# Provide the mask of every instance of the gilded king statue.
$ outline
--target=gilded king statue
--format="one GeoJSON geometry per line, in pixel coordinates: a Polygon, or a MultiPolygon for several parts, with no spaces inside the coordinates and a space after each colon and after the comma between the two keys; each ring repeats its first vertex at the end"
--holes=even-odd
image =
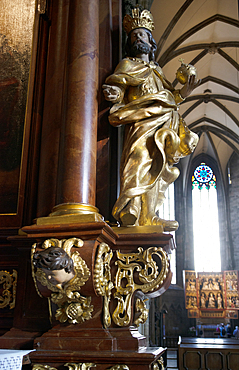
{"type": "Polygon", "coordinates": [[[165,198],[164,194],[169,185],[176,180],[180,172],[175,165],[181,158],[193,153],[198,141],[198,136],[189,130],[184,121],[178,112],[178,106],[199,84],[194,67],[190,69],[188,65],[182,64],[184,72],[185,83],[180,90],[175,90],[172,85],[165,77],[161,68],[154,60],[154,53],[156,49],[156,44],[152,36],[154,25],[152,14],[147,10],[140,12],[139,8],[132,9],[132,16],[126,15],[123,21],[123,25],[128,37],[126,45],[126,56],[118,65],[114,73],[107,78],[103,87],[104,95],[107,100],[113,103],[109,116],[110,125],[116,126],[125,125],[125,134],[120,171],[120,180],[121,184],[120,193],[112,212],[115,219],[123,226],[136,226],[161,225],[161,231],[172,231],[178,229],[178,222],[163,219],[159,217],[158,210],[165,198]]]}

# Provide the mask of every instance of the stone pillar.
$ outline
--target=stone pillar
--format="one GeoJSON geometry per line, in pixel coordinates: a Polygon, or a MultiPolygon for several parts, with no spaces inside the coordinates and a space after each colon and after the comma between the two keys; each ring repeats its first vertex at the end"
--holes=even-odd
{"type": "Polygon", "coordinates": [[[58,178],[56,203],[51,216],[79,214],[98,214],[95,205],[96,171],[97,121],[98,103],[97,104],[98,81],[99,55],[99,0],[71,0],[69,6],[68,36],[67,34],[68,44],[66,60],[65,85],[65,115],[62,121],[58,173],[58,178]]]}

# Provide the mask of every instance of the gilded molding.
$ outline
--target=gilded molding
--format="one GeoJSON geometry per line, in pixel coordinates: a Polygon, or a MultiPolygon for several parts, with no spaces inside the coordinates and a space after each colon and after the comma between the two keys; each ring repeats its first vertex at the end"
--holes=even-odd
{"type": "Polygon", "coordinates": [[[38,0],[37,5],[37,9],[40,14],[45,14],[46,10],[46,4],[47,0],[38,0]]]}
{"type": "Polygon", "coordinates": [[[144,324],[146,321],[148,317],[149,309],[148,310],[144,302],[148,300],[143,300],[137,297],[135,305],[136,312],[140,313],[139,314],[139,316],[134,322],[134,323],[137,327],[141,324],[144,324]]]}
{"type": "Polygon", "coordinates": [[[56,312],[55,317],[58,320],[62,323],[66,322],[67,321],[70,323],[75,324],[79,324],[90,319],[91,319],[91,314],[93,310],[93,306],[89,304],[91,303],[91,297],[84,297],[79,294],[78,301],[79,302],[67,302],[59,307],[56,312]]]}
{"type": "Polygon", "coordinates": [[[96,367],[96,364],[92,363],[77,363],[79,364],[73,363],[67,363],[63,366],[68,366],[68,369],[71,370],[87,370],[91,367],[96,367]]]}
{"type": "Polygon", "coordinates": [[[36,364],[34,364],[32,370],[57,370],[57,369],[48,365],[36,364]]]}
{"type": "MultiPolygon", "coordinates": [[[[96,364],[92,363],[67,363],[63,366],[68,366],[68,370],[87,370],[91,367],[96,367],[96,364]]],[[[57,370],[57,369],[48,365],[36,364],[34,364],[32,370],[57,370]]],[[[129,368],[127,365],[123,364],[117,364],[107,369],[110,370],[129,370],[129,368]]],[[[156,368],[155,370],[157,370],[156,368]]]]}
{"type": "Polygon", "coordinates": [[[112,251],[106,243],[101,243],[98,247],[96,254],[96,259],[94,269],[94,281],[95,289],[97,294],[103,297],[103,324],[105,328],[109,327],[111,324],[111,319],[109,307],[111,296],[111,291],[114,286],[111,281],[111,277],[110,262],[114,253],[112,251]]]}
{"type": "MultiPolygon", "coordinates": [[[[169,269],[168,254],[160,247],[150,247],[146,249],[139,247],[137,253],[123,253],[116,251],[116,260],[115,264],[118,267],[113,281],[111,268],[113,252],[106,243],[102,243],[97,246],[95,256],[95,260],[93,272],[93,278],[95,293],[103,298],[103,324],[104,328],[108,328],[113,320],[116,325],[124,327],[130,325],[134,320],[134,325],[138,326],[146,322],[148,315],[148,310],[143,299],[137,298],[134,307],[135,311],[133,315],[133,295],[137,290],[145,294],[157,291],[163,284],[168,275],[169,269]],[[114,305],[114,311],[110,311],[112,290],[114,291],[113,296],[117,301],[114,305]]],[[[80,324],[92,318],[93,305],[91,305],[91,297],[85,297],[80,294],[80,289],[89,278],[90,272],[85,262],[81,257],[77,249],[83,246],[83,241],[77,238],[73,238],[66,240],[60,240],[52,238],[44,241],[41,247],[37,249],[37,244],[33,244],[31,253],[32,273],[37,291],[41,295],[37,282],[46,287],[52,292],[49,301],[57,305],[58,307],[55,313],[55,318],[62,323],[67,321],[72,324],[80,324]],[[70,265],[72,259],[74,268],[71,276],[65,268],[61,267],[66,259],[70,265]],[[67,276],[67,280],[57,280],[55,273],[67,276]],[[60,259],[60,266],[57,264],[60,259]],[[48,265],[44,264],[46,260],[48,265]]]]}
{"type": "Polygon", "coordinates": [[[37,243],[35,243],[32,245],[31,252],[31,267],[32,275],[36,291],[38,295],[39,295],[42,299],[43,297],[40,292],[38,288],[37,282],[36,279],[35,270],[33,262],[33,257],[35,253],[37,245],[37,243]]]}
{"type": "MultiPolygon", "coordinates": [[[[95,367],[96,365],[93,363],[78,363],[80,364],[72,363],[67,363],[63,365],[68,367],[68,370],[87,370],[91,367],[95,367]]],[[[36,364],[34,364],[32,370],[57,370],[57,369],[48,365],[36,364]]]]}
{"type": "Polygon", "coordinates": [[[127,365],[123,364],[117,364],[113,366],[108,369],[109,370],[129,370],[129,367],[127,365]]]}
{"type": "Polygon", "coordinates": [[[115,287],[116,291],[113,296],[118,300],[118,304],[112,316],[115,323],[120,326],[126,326],[130,324],[131,318],[131,305],[133,294],[136,290],[141,290],[144,294],[156,291],[163,283],[167,276],[169,269],[169,263],[167,253],[160,247],[150,247],[144,251],[140,246],[138,249],[138,253],[129,253],[127,254],[117,251],[117,255],[118,261],[115,262],[118,267],[115,279],[115,287]],[[134,280],[134,272],[136,272],[138,280],[141,284],[136,283],[134,280]],[[155,257],[160,260],[160,272],[158,265],[154,259],[155,257]]]}
{"type": "Polygon", "coordinates": [[[13,273],[12,274],[7,271],[0,271],[0,287],[2,284],[2,288],[0,298],[0,308],[6,308],[9,304],[9,308],[11,309],[15,308],[16,291],[17,285],[17,271],[13,269],[13,273]]]}
{"type": "Polygon", "coordinates": [[[164,363],[162,355],[159,360],[156,361],[153,365],[153,370],[165,370],[164,363]]]}
{"type": "Polygon", "coordinates": [[[46,286],[51,291],[52,291],[50,300],[59,307],[57,310],[55,315],[56,319],[63,323],[67,321],[74,324],[83,322],[91,318],[91,312],[93,311],[93,307],[91,304],[91,297],[84,297],[79,292],[82,287],[90,277],[90,271],[85,262],[81,257],[78,250],[72,252],[72,248],[78,248],[82,247],[84,243],[81,239],[75,238],[59,240],[53,238],[44,241],[41,247],[44,250],[53,247],[64,250],[73,262],[74,268],[74,276],[67,282],[64,285],[59,283],[55,284],[49,281],[43,268],[35,268],[34,263],[34,256],[36,252],[36,243],[32,247],[31,256],[32,270],[32,274],[38,294],[42,296],[37,286],[36,280],[40,282],[42,286],[46,286]]]}

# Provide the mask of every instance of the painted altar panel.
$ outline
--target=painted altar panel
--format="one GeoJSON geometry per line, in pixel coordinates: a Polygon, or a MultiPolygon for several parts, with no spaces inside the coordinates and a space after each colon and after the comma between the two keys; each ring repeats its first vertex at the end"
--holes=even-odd
{"type": "Polygon", "coordinates": [[[239,302],[238,283],[238,271],[213,272],[206,272],[184,271],[185,306],[188,311],[188,316],[192,318],[199,317],[204,317],[221,318],[225,317],[236,318],[238,317],[239,302]]]}
{"type": "Polygon", "coordinates": [[[226,305],[227,309],[239,309],[239,303],[238,284],[238,271],[224,271],[224,277],[226,293],[226,305]]]}
{"type": "Polygon", "coordinates": [[[0,123],[0,215],[16,214],[18,210],[19,187],[20,183],[23,140],[29,76],[35,12],[35,0],[1,0],[0,3],[0,123]]]}
{"type": "Polygon", "coordinates": [[[224,288],[223,273],[198,273],[199,295],[199,302],[200,300],[199,306],[201,310],[208,309],[224,309],[224,303],[225,299],[224,294],[224,288]]]}
{"type": "Polygon", "coordinates": [[[197,285],[196,272],[194,271],[185,271],[184,279],[185,289],[185,301],[186,309],[196,309],[198,308],[197,285]]]}

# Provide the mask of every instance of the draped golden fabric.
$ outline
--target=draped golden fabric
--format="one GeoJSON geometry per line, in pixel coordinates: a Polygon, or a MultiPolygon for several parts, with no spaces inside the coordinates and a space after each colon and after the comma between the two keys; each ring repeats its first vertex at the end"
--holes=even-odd
{"type": "MultiPolygon", "coordinates": [[[[153,62],[147,63],[137,58],[126,58],[119,63],[114,74],[107,78],[106,84],[119,87],[120,91],[118,100],[110,110],[109,121],[113,126],[126,125],[124,146],[122,155],[120,172],[121,186],[120,195],[113,208],[113,216],[123,224],[148,225],[162,224],[164,220],[159,219],[155,212],[163,202],[165,190],[171,182],[175,181],[179,174],[179,170],[172,165],[178,162],[180,158],[190,154],[194,149],[199,138],[187,128],[185,123],[178,113],[178,104],[183,101],[178,90],[174,90],[171,84],[166,80],[160,67],[153,62]]],[[[174,222],[166,226],[165,222],[164,229],[175,229],[178,225],[174,222]]]]}

